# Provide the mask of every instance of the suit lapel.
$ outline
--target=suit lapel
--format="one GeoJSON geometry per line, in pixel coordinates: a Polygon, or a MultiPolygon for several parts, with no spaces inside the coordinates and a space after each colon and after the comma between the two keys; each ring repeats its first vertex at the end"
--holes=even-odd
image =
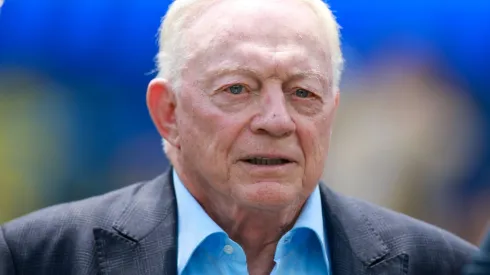
{"type": "Polygon", "coordinates": [[[331,270],[333,275],[368,275],[373,274],[400,275],[407,274],[408,259],[408,255],[404,254],[393,255],[388,246],[383,240],[377,227],[375,222],[371,220],[370,216],[363,212],[357,201],[337,194],[321,183],[320,185],[322,196],[323,212],[328,244],[330,252],[331,270]]]}
{"type": "Polygon", "coordinates": [[[173,275],[177,274],[177,249],[176,240],[177,230],[176,201],[173,188],[171,171],[167,171],[164,175],[150,182],[138,186],[136,191],[127,198],[129,204],[122,212],[120,216],[110,229],[94,228],[94,234],[100,275],[158,274],[173,275]]]}

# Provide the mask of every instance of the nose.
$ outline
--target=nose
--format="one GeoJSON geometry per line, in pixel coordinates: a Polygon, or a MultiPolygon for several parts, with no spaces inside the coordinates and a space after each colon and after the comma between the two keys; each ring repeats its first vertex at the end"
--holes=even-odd
{"type": "Polygon", "coordinates": [[[282,89],[273,89],[275,90],[263,91],[260,103],[260,113],[254,117],[251,123],[251,128],[253,132],[258,133],[267,134],[274,137],[285,137],[290,135],[295,132],[296,126],[288,110],[287,101],[283,92],[282,89]]]}

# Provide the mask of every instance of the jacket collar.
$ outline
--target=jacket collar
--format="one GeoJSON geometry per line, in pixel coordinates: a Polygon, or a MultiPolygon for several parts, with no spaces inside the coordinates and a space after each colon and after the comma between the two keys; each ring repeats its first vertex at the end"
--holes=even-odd
{"type": "Polygon", "coordinates": [[[95,228],[94,233],[96,250],[100,273],[106,275],[116,275],[136,274],[145,275],[156,274],[173,275],[177,274],[177,246],[176,242],[177,222],[177,212],[176,201],[172,181],[172,174],[170,170],[152,181],[143,184],[137,185],[132,193],[121,199],[128,202],[127,206],[122,210],[111,229],[95,228]]]}
{"type": "Polygon", "coordinates": [[[382,237],[379,227],[372,226],[376,223],[369,214],[364,212],[358,200],[343,196],[334,192],[322,183],[320,183],[324,212],[324,223],[328,233],[328,237],[331,254],[332,274],[337,275],[360,274],[388,274],[393,275],[402,274],[406,274],[408,263],[408,255],[404,254],[392,255],[391,250],[382,237]]]}

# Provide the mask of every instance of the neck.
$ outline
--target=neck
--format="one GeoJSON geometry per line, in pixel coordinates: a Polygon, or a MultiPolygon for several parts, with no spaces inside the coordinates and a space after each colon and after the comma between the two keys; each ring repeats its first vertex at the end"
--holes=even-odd
{"type": "Polygon", "coordinates": [[[284,233],[291,229],[301,209],[302,204],[299,204],[294,207],[289,207],[280,211],[269,211],[262,209],[253,209],[235,204],[232,206],[227,202],[223,203],[224,200],[216,200],[214,196],[212,200],[203,200],[202,205],[210,217],[235,241],[240,244],[247,253],[247,256],[260,254],[264,250],[271,248],[275,248],[275,246],[284,233]]]}
{"type": "Polygon", "coordinates": [[[247,261],[247,265],[250,274],[269,274],[274,266],[274,256],[278,242],[283,235],[293,227],[294,223],[299,215],[306,198],[302,198],[282,209],[271,209],[255,207],[240,204],[228,196],[216,192],[208,186],[202,186],[198,184],[192,184],[200,180],[187,177],[181,170],[177,170],[180,179],[195,199],[199,202],[206,212],[228,235],[233,240],[239,244],[243,249],[246,255],[247,261]]]}
{"type": "Polygon", "coordinates": [[[204,197],[199,201],[207,213],[228,235],[233,240],[239,244],[243,249],[246,255],[249,274],[270,274],[275,264],[274,257],[277,245],[281,237],[292,228],[301,210],[303,203],[299,203],[282,210],[270,211],[257,208],[244,207],[225,199],[216,199],[220,196],[211,195],[210,197],[204,197]]]}

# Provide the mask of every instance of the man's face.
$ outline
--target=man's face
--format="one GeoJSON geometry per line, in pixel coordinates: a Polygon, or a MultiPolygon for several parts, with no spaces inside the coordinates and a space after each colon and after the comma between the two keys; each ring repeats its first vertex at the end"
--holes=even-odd
{"type": "Polygon", "coordinates": [[[332,121],[338,102],[338,93],[331,88],[332,70],[327,44],[316,16],[308,6],[295,0],[279,1],[247,0],[229,1],[225,0],[215,4],[199,16],[185,35],[188,39],[190,58],[182,75],[182,85],[179,90],[175,115],[181,153],[181,164],[202,189],[231,198],[234,202],[260,208],[274,208],[281,207],[306,198],[313,190],[321,176],[328,149],[332,121]]]}

